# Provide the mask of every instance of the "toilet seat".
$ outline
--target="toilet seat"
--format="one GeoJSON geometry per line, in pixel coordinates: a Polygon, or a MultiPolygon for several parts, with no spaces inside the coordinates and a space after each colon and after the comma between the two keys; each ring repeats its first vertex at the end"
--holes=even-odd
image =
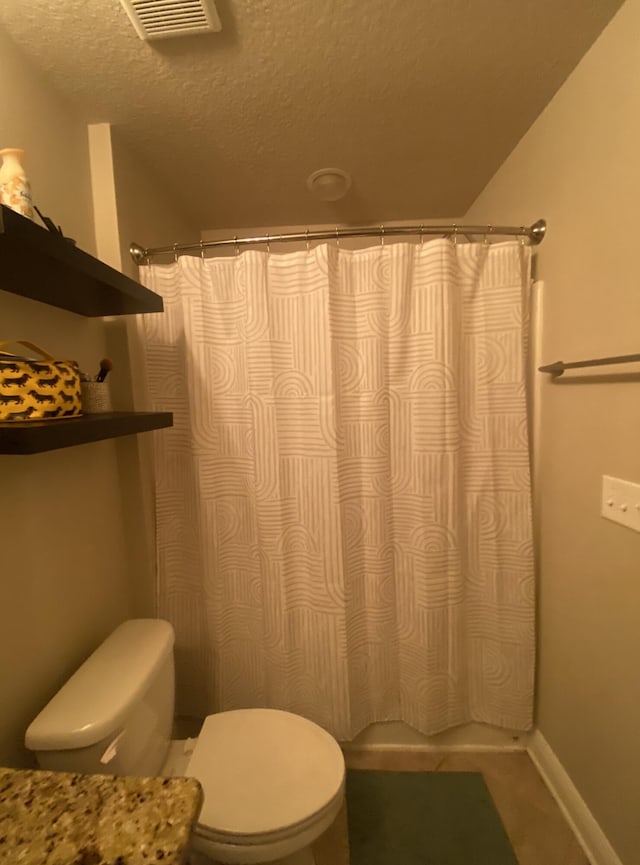
{"type": "Polygon", "coordinates": [[[254,846],[271,844],[286,840],[293,835],[298,835],[302,834],[324,820],[325,815],[332,817],[331,822],[342,801],[343,791],[342,789],[321,812],[317,812],[304,821],[280,830],[258,834],[237,834],[222,832],[198,822],[192,831],[203,839],[221,844],[251,847],[254,846]]]}
{"type": "Polygon", "coordinates": [[[203,839],[222,844],[250,846],[274,842],[302,833],[328,816],[334,815],[343,799],[345,772],[343,755],[336,741],[319,726],[297,715],[273,709],[250,709],[224,712],[206,718],[185,773],[196,778],[203,788],[204,800],[198,824],[193,829],[203,839]]]}

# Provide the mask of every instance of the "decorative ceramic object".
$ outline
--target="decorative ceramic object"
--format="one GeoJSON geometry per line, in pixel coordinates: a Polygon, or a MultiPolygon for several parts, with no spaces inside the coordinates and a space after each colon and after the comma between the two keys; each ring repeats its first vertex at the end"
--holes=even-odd
{"type": "Polygon", "coordinates": [[[22,165],[22,160],[24,156],[24,150],[15,148],[0,149],[0,156],[3,160],[0,169],[0,202],[15,211],[31,219],[33,218],[33,211],[31,193],[29,182],[22,165]]]}

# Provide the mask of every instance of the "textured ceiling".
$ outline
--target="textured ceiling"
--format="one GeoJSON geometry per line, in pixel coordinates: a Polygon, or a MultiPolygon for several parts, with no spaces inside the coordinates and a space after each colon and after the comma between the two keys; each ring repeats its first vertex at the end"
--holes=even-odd
{"type": "Polygon", "coordinates": [[[139,40],[118,0],[1,0],[0,21],[15,41],[47,74],[53,85],[77,105],[88,122],[112,122],[125,142],[154,169],[159,179],[186,204],[194,221],[203,228],[336,222],[378,222],[402,219],[456,216],[464,213],[621,4],[620,0],[327,0],[217,0],[223,30],[219,33],[146,43],[139,40]],[[306,175],[325,166],[338,166],[353,174],[353,187],[340,203],[317,203],[305,187],[306,175]]]}

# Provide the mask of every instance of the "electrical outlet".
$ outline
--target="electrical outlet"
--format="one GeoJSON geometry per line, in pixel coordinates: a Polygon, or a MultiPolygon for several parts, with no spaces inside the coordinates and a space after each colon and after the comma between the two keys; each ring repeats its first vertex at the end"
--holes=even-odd
{"type": "Polygon", "coordinates": [[[640,532],[640,484],[608,476],[603,476],[601,516],[605,518],[640,532]]]}

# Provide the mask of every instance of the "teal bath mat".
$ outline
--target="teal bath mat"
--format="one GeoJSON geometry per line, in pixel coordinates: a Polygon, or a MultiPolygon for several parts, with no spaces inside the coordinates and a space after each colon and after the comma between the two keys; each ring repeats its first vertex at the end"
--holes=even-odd
{"type": "Polygon", "coordinates": [[[437,773],[362,771],[349,770],[347,774],[347,807],[349,831],[350,865],[519,865],[481,773],[437,773]]]}

